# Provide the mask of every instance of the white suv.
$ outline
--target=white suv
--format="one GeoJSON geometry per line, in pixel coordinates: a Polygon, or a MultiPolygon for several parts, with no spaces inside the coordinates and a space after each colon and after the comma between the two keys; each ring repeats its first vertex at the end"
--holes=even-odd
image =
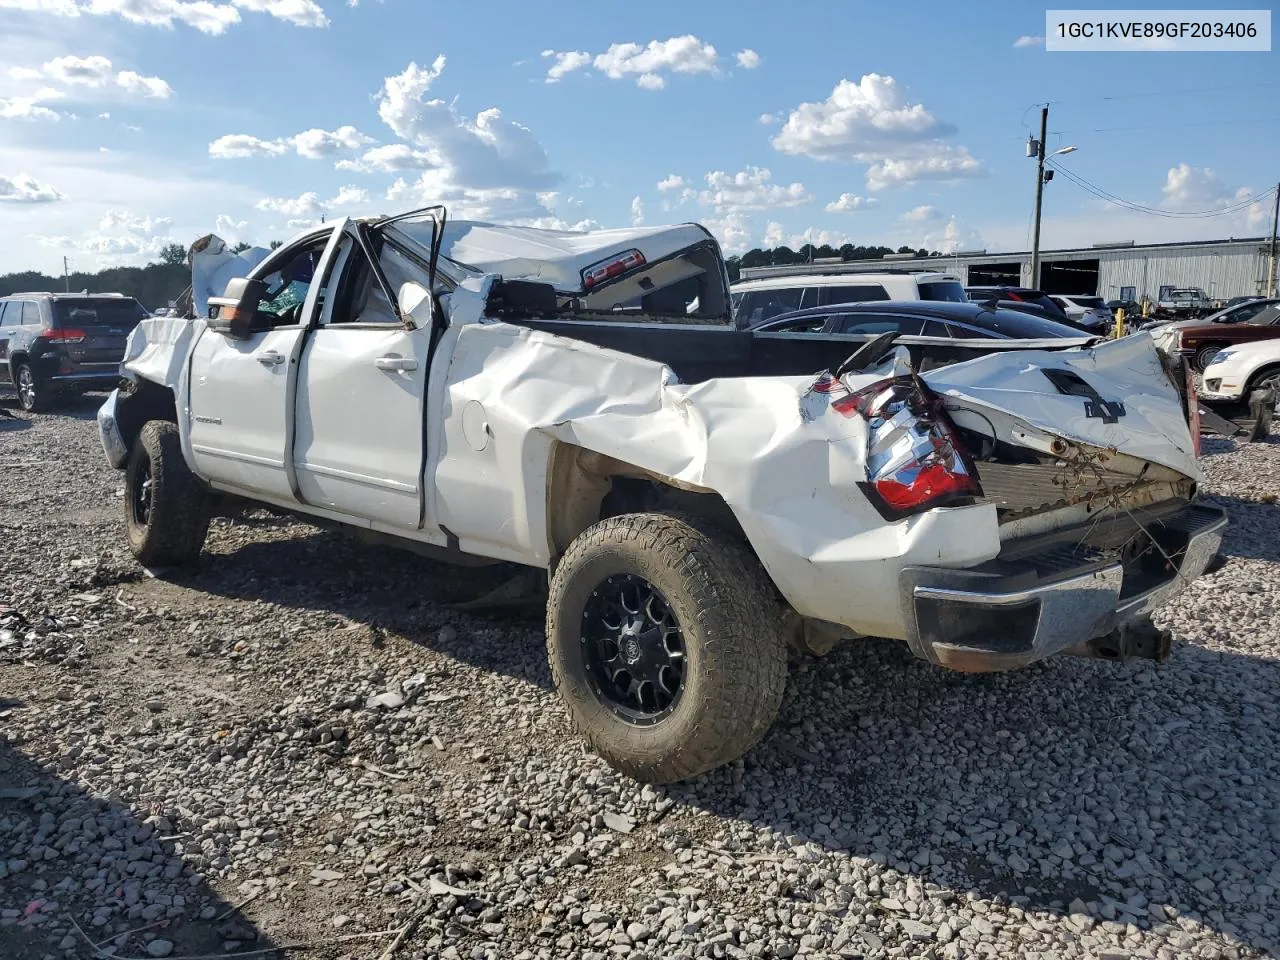
{"type": "Polygon", "coordinates": [[[959,278],[941,273],[916,273],[887,271],[876,273],[795,274],[746,280],[730,287],[735,326],[739,329],[751,329],[778,315],[809,307],[872,301],[917,301],[921,300],[967,302],[968,298],[959,278]]]}

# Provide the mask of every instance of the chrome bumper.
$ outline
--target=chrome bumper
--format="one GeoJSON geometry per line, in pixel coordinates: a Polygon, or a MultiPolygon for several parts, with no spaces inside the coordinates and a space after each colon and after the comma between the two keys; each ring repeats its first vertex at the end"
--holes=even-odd
{"type": "Polygon", "coordinates": [[[1170,601],[1206,570],[1218,552],[1227,522],[1225,510],[1196,504],[1157,520],[1149,527],[1158,547],[1155,560],[1163,569],[1153,570],[1151,556],[1142,563],[1122,561],[1116,553],[1080,544],[1049,543],[1043,550],[965,570],[911,567],[902,572],[901,591],[909,631],[908,642],[916,656],[952,669],[975,672],[1014,669],[1059,653],[1106,634],[1170,601]]]}
{"type": "Polygon", "coordinates": [[[128,449],[123,439],[116,417],[116,407],[119,391],[114,389],[100,408],[97,414],[97,422],[100,439],[108,461],[114,469],[124,469],[128,458],[128,449]]]}

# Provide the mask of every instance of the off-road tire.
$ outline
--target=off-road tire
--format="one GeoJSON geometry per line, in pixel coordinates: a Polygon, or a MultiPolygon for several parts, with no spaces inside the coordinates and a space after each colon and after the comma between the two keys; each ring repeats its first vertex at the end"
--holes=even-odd
{"type": "Polygon", "coordinates": [[[1202,374],[1213,357],[1224,348],[1224,344],[1219,343],[1217,344],[1208,344],[1201,347],[1196,351],[1192,362],[1195,370],[1202,374]]]}
{"type": "Polygon", "coordinates": [[[787,657],[780,612],[773,585],[748,547],[699,520],[654,512],[616,516],[590,527],[571,543],[552,576],[547,613],[548,652],[554,681],[575,727],[596,753],[618,770],[642,782],[667,783],[695,776],[738,758],[761,738],[776,719],[786,684],[787,657]],[[683,637],[685,660],[680,696],[667,715],[647,727],[628,722],[602,700],[591,680],[582,628],[588,597],[606,578],[620,574],[642,577],[662,593],[683,637]]]}
{"type": "Polygon", "coordinates": [[[194,562],[202,550],[210,520],[210,496],[184,461],[178,427],[169,421],[152,420],[144,425],[130,453],[126,470],[125,515],[127,536],[132,554],[145,566],[177,566],[194,562]],[[145,514],[138,507],[142,484],[150,477],[148,504],[145,514]]]}
{"type": "Polygon", "coordinates": [[[46,380],[28,363],[24,361],[14,367],[14,386],[21,408],[28,413],[44,412],[49,409],[50,393],[46,380]],[[30,383],[29,390],[25,384],[30,383]]]}

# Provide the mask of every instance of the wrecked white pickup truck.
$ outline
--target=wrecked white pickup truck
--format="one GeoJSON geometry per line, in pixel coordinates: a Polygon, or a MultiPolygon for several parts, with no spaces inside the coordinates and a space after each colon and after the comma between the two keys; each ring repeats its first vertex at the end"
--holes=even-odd
{"type": "Polygon", "coordinates": [[[772,725],[784,690],[788,646],[819,653],[839,639],[873,635],[904,640],[917,657],[956,670],[1008,670],[1065,651],[1110,658],[1167,656],[1168,634],[1130,627],[1206,570],[1218,550],[1225,514],[1193,502],[1200,474],[1185,411],[1149,340],[1021,342],[950,341],[740,332],[731,328],[726,269],[714,239],[696,224],[578,234],[446,221],[438,207],[393,218],[328,223],[271,252],[237,259],[212,237],[192,248],[194,317],[145,320],[130,338],[121,385],[98,413],[107,458],[126,472],[129,545],[144,564],[180,564],[200,554],[214,501],[228,496],[356,529],[364,536],[429,554],[510,561],[550,571],[546,637],[555,680],[576,726],[605,760],[642,781],[676,781],[737,758],[772,725]]]}

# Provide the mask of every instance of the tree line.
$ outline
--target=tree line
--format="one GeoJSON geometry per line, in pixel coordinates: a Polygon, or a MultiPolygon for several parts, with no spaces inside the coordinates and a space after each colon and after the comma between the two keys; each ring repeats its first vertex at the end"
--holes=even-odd
{"type": "MultiPolygon", "coordinates": [[[[31,271],[0,275],[0,296],[21,292],[60,292],[65,290],[95,293],[115,292],[134,297],[151,311],[163,307],[179,297],[190,283],[190,273],[186,263],[186,248],[175,243],[162,248],[158,260],[141,267],[111,267],[92,273],[77,271],[64,278],[31,271]]],[[[818,245],[806,244],[794,250],[784,245],[769,249],[754,248],[741,255],[728,258],[727,263],[731,283],[738,280],[744,267],[796,264],[837,257],[844,261],[881,259],[888,254],[913,254],[919,257],[940,256],[937,252],[903,246],[896,249],[884,246],[864,246],[847,243],[837,248],[828,244],[818,245]]],[[[231,248],[234,253],[248,248],[249,244],[241,243],[231,248]]],[[[272,241],[271,248],[279,246],[279,241],[272,241]]]]}

